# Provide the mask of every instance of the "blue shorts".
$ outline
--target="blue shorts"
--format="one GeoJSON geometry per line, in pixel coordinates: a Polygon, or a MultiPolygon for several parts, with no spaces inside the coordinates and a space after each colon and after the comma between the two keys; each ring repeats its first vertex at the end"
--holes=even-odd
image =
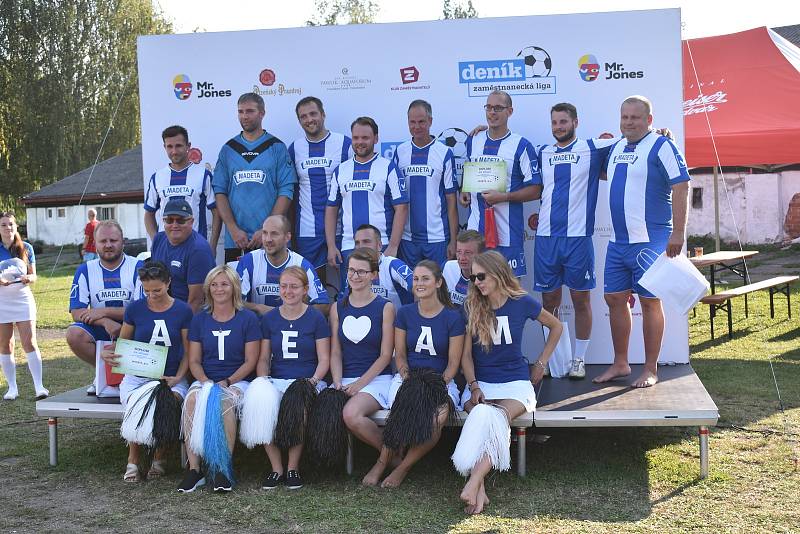
{"type": "Polygon", "coordinates": [[[658,255],[665,251],[668,239],[663,240],[630,244],[619,244],[615,242],[608,242],[604,272],[604,293],[616,293],[631,290],[643,297],[656,298],[654,295],[639,285],[638,282],[649,265],[644,258],[639,259],[639,254],[646,249],[658,255]]]}
{"type": "Polygon", "coordinates": [[[523,247],[499,246],[495,248],[486,250],[494,250],[502,254],[507,259],[508,263],[516,277],[526,276],[527,272],[523,247]]]}
{"type": "MultiPolygon", "coordinates": [[[[328,251],[325,237],[295,237],[295,251],[306,259],[316,269],[327,264],[327,253],[328,251]]],[[[337,248],[341,248],[341,237],[337,237],[337,248]]]]}
{"type": "Polygon", "coordinates": [[[596,282],[594,264],[594,251],[591,237],[576,237],[542,236],[537,235],[535,239],[534,264],[534,290],[545,293],[555,291],[565,285],[572,290],[587,291],[595,288],[596,282]]]}
{"type": "Polygon", "coordinates": [[[87,332],[95,341],[111,341],[111,338],[105,328],[101,326],[96,325],[92,325],[81,322],[75,322],[70,325],[72,328],[72,326],[80,328],[87,332]]]}
{"type": "Polygon", "coordinates": [[[412,269],[421,261],[425,259],[433,260],[442,267],[447,260],[447,242],[429,243],[414,243],[413,241],[401,240],[398,250],[398,257],[402,260],[412,269]]]}

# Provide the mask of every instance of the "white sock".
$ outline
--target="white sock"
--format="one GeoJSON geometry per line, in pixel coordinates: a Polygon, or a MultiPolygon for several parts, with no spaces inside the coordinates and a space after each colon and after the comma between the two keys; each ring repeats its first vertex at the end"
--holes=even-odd
{"type": "Polygon", "coordinates": [[[39,394],[47,391],[42,382],[42,359],[38,350],[26,353],[28,366],[30,373],[32,377],[36,393],[39,394]]]}
{"type": "Polygon", "coordinates": [[[590,340],[576,339],[576,343],[574,359],[584,361],[586,352],[587,351],[590,340]]]}
{"type": "Polygon", "coordinates": [[[10,398],[6,400],[13,400],[18,394],[18,390],[16,380],[16,365],[12,355],[10,354],[0,354],[0,366],[8,384],[8,393],[4,396],[10,398]]]}

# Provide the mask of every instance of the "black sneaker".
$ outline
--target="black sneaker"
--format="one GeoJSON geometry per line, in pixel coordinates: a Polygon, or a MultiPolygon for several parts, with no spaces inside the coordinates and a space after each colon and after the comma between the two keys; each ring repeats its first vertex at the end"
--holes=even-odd
{"type": "Polygon", "coordinates": [[[219,471],[214,477],[214,481],[213,488],[215,492],[228,492],[232,491],[232,483],[228,480],[226,476],[219,471]]]}
{"type": "Polygon", "coordinates": [[[286,477],[286,485],[288,489],[299,489],[303,487],[303,483],[298,471],[294,470],[289,470],[286,477]]]}
{"type": "Polygon", "coordinates": [[[285,480],[284,475],[278,473],[273,471],[266,476],[262,483],[262,489],[271,490],[276,488],[279,484],[285,480]]]}
{"type": "Polygon", "coordinates": [[[205,478],[197,470],[191,469],[186,472],[183,480],[179,486],[177,491],[181,493],[190,493],[194,491],[205,484],[205,478]]]}

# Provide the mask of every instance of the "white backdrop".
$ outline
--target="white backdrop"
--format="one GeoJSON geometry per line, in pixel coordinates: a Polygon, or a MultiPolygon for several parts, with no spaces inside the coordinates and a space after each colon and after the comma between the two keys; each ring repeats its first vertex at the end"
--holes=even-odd
{"type": "MultiPolygon", "coordinates": [[[[177,123],[188,128],[195,158],[213,168],[221,145],[239,131],[235,101],[241,93],[252,91],[263,95],[267,109],[265,128],[288,144],[302,134],[294,112],[296,101],[311,94],[324,100],[328,128],[348,133],[351,121],[358,115],[370,115],[379,123],[380,151],[390,157],[395,146],[409,137],[405,109],[413,98],[428,99],[434,110],[433,134],[456,139],[455,154],[463,153],[463,133],[484,122],[485,95],[495,86],[513,86],[514,112],[509,127],[535,144],[553,143],[549,125],[549,108],[557,102],[571,102],[578,107],[581,137],[594,137],[605,131],[618,134],[619,104],[627,95],[644,94],[654,102],[655,124],[672,128],[679,146],[683,147],[680,11],[675,9],[645,11],[286,29],[139,37],[138,48],[144,179],[167,162],[159,135],[165,127],[177,123]]],[[[594,327],[587,362],[604,363],[613,359],[606,306],[602,296],[605,249],[610,229],[605,183],[601,183],[596,219],[595,240],[598,289],[593,292],[594,327]]],[[[688,321],[667,311],[667,324],[660,361],[688,362],[688,321]]],[[[633,305],[634,322],[629,359],[635,363],[643,361],[639,299],[633,305]]],[[[526,226],[528,275],[523,281],[527,289],[532,286],[532,246],[535,230],[526,226]]],[[[535,358],[542,345],[541,329],[529,327],[526,346],[535,358]]],[[[563,317],[572,321],[574,315],[566,290],[563,317]]],[[[538,212],[538,201],[527,205],[527,215],[538,212]]]]}

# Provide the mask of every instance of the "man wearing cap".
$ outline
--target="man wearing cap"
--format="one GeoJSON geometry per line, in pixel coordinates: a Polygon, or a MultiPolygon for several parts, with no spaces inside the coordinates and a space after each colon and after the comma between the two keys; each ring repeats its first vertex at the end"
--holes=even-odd
{"type": "Polygon", "coordinates": [[[208,241],[193,229],[193,214],[191,206],[184,198],[171,198],[164,207],[163,216],[164,231],[156,233],[151,250],[151,259],[163,262],[170,270],[172,278],[170,286],[173,297],[187,302],[196,314],[204,301],[203,286],[206,275],[216,264],[208,241]]]}

